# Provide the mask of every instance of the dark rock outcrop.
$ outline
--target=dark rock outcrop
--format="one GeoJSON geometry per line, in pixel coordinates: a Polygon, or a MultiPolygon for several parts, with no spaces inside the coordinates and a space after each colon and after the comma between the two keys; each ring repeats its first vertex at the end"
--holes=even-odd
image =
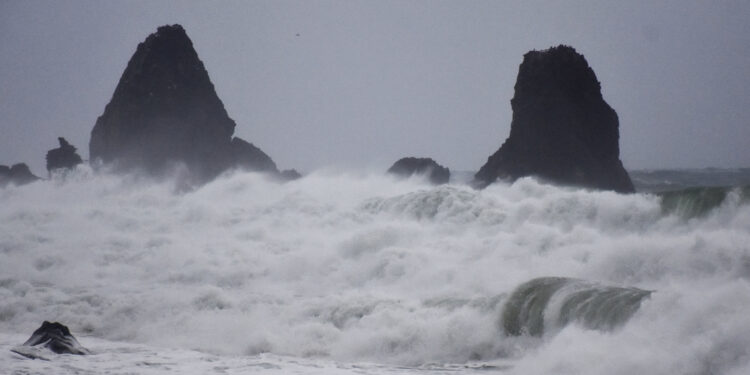
{"type": "Polygon", "coordinates": [[[425,175],[433,184],[441,184],[448,183],[450,179],[450,172],[448,168],[440,165],[431,158],[423,158],[407,157],[399,160],[390,167],[387,172],[399,176],[407,178],[415,174],[425,175]]]}
{"type": "Polygon", "coordinates": [[[47,359],[34,350],[28,350],[29,347],[33,347],[40,346],[58,354],[68,354],[83,355],[90,354],[89,350],[83,347],[71,333],[68,327],[60,323],[44,321],[41,327],[34,331],[30,338],[21,346],[10,349],[14,352],[34,359],[36,358],[47,359]]]}
{"type": "Polygon", "coordinates": [[[24,163],[19,163],[9,167],[4,165],[0,165],[0,188],[9,184],[22,185],[39,180],[40,178],[32,174],[28,166],[24,163]]]}
{"type": "Polygon", "coordinates": [[[235,166],[260,171],[278,172],[272,160],[258,148],[238,138],[232,138],[236,123],[229,117],[210,80],[207,72],[184,29],[179,25],[159,27],[157,31],[140,44],[128,64],[116,88],[112,98],[92,130],[89,147],[91,160],[113,165],[116,170],[144,170],[156,175],[162,174],[177,164],[184,164],[199,181],[207,181],[227,169],[235,166]]]}
{"type": "Polygon", "coordinates": [[[58,169],[71,169],[82,163],[82,158],[78,155],[76,147],[67,142],[63,137],[58,137],[60,147],[49,150],[46,156],[46,168],[49,173],[58,169]]]}
{"type": "Polygon", "coordinates": [[[242,169],[254,171],[273,172],[277,172],[278,170],[276,165],[270,157],[261,150],[252,144],[238,137],[234,137],[231,141],[230,145],[230,149],[232,157],[232,161],[235,166],[242,169]]]}
{"type": "Polygon", "coordinates": [[[511,181],[524,176],[535,176],[554,183],[623,192],[634,192],[634,187],[619,158],[619,122],[617,114],[602,98],[600,84],[584,57],[571,47],[562,45],[542,51],[531,51],[526,54],[520,67],[511,104],[513,111],[510,135],[501,147],[475,175],[476,183],[482,187],[494,182],[497,178],[511,181]]]}
{"type": "Polygon", "coordinates": [[[282,180],[286,181],[290,181],[298,179],[302,177],[302,176],[297,170],[293,169],[287,169],[289,170],[284,170],[280,172],[280,176],[282,180]]]}

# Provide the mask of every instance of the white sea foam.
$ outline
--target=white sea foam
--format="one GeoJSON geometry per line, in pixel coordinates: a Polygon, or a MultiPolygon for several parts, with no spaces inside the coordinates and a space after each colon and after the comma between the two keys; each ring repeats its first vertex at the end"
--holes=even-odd
{"type": "MultiPolygon", "coordinates": [[[[0,332],[7,338],[31,333],[44,319],[64,322],[77,336],[181,351],[180,357],[192,350],[219,358],[278,358],[417,366],[509,361],[513,368],[497,370],[521,373],[655,373],[748,373],[750,364],[750,207],[731,197],[705,217],[689,219],[663,215],[657,196],[642,194],[626,195],[553,187],[524,178],[512,185],[496,184],[480,192],[461,185],[431,186],[418,179],[397,181],[385,175],[318,172],[284,185],[253,173],[233,173],[191,192],[178,192],[173,182],[98,174],[81,167],[68,177],[0,190],[0,332]],[[506,337],[499,320],[504,302],[515,287],[536,277],[565,276],[615,286],[636,287],[654,291],[628,323],[613,332],[598,332],[572,324],[542,338],[506,337]]],[[[374,365],[367,373],[388,372],[374,365]]],[[[18,361],[3,355],[1,361],[18,361]]]]}

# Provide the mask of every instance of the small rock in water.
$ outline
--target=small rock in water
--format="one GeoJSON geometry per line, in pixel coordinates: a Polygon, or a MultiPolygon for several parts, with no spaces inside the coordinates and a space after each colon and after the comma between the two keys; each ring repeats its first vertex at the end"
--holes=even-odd
{"type": "Polygon", "coordinates": [[[90,354],[90,351],[82,346],[70,332],[67,326],[60,323],[44,321],[41,327],[34,331],[31,337],[22,345],[10,350],[16,353],[34,359],[39,359],[48,360],[38,348],[31,348],[40,346],[58,354],[70,354],[83,355],[90,354]]]}
{"type": "Polygon", "coordinates": [[[426,175],[430,182],[437,185],[448,183],[450,179],[450,170],[430,158],[405,157],[405,158],[400,159],[389,168],[387,172],[394,175],[407,178],[415,174],[422,174],[426,175]]]}

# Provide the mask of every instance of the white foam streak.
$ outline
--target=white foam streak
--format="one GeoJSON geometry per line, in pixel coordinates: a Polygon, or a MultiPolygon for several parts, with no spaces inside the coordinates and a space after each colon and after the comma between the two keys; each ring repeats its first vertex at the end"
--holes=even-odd
{"type": "Polygon", "coordinates": [[[318,172],[284,185],[252,173],[234,173],[191,192],[176,192],[175,183],[94,173],[82,168],[67,177],[0,191],[0,332],[19,334],[33,331],[43,320],[60,320],[82,334],[104,339],[230,355],[255,355],[268,352],[278,355],[401,364],[450,363],[512,359],[517,373],[732,373],[748,368],[750,288],[750,208],[730,199],[706,217],[686,220],[661,214],[658,197],[556,188],[524,178],[512,185],[496,184],[480,192],[459,184],[433,187],[418,179],[397,181],[388,176],[318,172]],[[607,284],[656,290],[630,322],[614,333],[599,333],[571,325],[540,340],[505,337],[498,323],[503,301],[516,285],[541,276],[569,276],[607,284]]]}

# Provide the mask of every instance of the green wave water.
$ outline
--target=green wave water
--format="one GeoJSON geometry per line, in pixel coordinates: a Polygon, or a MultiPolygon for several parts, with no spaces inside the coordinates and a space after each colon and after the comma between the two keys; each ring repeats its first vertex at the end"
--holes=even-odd
{"type": "Polygon", "coordinates": [[[519,286],[512,294],[504,306],[501,323],[506,334],[513,336],[523,335],[540,336],[552,329],[559,329],[571,323],[577,323],[589,329],[610,331],[624,324],[638,309],[642,300],[650,295],[651,291],[628,287],[605,286],[578,279],[559,277],[544,277],[531,280],[519,286]]]}
{"type": "Polygon", "coordinates": [[[674,214],[686,219],[701,217],[706,215],[713,210],[735,195],[736,204],[742,205],[750,202],[750,185],[740,187],[695,187],[679,190],[656,193],[661,199],[661,209],[664,214],[674,214]]]}

